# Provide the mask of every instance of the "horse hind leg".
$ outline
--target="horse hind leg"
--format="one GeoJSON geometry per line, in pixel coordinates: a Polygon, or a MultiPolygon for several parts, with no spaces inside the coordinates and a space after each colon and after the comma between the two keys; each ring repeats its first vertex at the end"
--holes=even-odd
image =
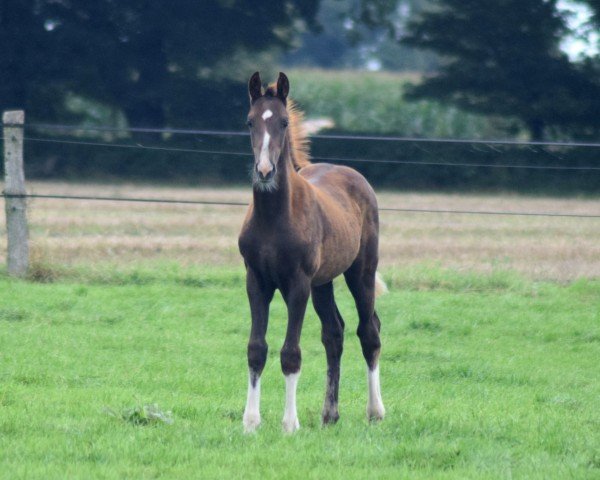
{"type": "Polygon", "coordinates": [[[336,423],[339,418],[338,403],[338,399],[340,372],[340,365],[343,348],[343,342],[344,322],[335,303],[332,282],[325,283],[327,284],[312,288],[312,297],[313,305],[322,323],[322,333],[321,338],[326,351],[327,363],[327,382],[326,391],[322,413],[322,424],[328,424],[336,423]]]}
{"type": "Polygon", "coordinates": [[[381,346],[380,335],[381,322],[374,308],[376,293],[376,288],[381,289],[383,285],[375,285],[382,280],[376,278],[376,264],[371,266],[365,265],[362,259],[358,259],[345,274],[345,279],[352,294],[358,311],[359,321],[357,331],[361,344],[362,350],[367,366],[368,393],[367,416],[369,420],[382,420],[385,415],[385,409],[382,401],[379,368],[379,358],[381,346]]]}
{"type": "MultiPolygon", "coordinates": [[[[367,415],[370,420],[382,420],[385,415],[385,410],[382,399],[380,382],[379,361],[379,348],[374,356],[374,360],[370,365],[368,362],[367,375],[369,395],[367,407],[367,415]]],[[[377,322],[380,326],[380,322],[376,312],[372,313],[377,322]]]]}

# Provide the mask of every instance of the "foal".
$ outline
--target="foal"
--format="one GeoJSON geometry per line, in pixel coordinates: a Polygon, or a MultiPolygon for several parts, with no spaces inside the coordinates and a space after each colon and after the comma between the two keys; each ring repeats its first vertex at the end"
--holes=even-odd
{"type": "Polygon", "coordinates": [[[249,80],[250,108],[248,122],[255,159],[253,171],[253,198],[244,221],[239,239],[239,246],[247,271],[246,281],[252,321],[248,350],[249,379],[247,402],[243,418],[244,427],[247,432],[254,431],[259,425],[260,378],[267,358],[266,335],[270,303],[276,289],[280,290],[288,310],[287,334],[281,352],[281,365],[286,383],[286,398],[283,427],[286,432],[292,432],[299,428],[296,407],[296,389],[301,367],[300,335],[309,295],[322,324],[322,338],[327,358],[327,386],[322,416],[323,424],[338,421],[338,392],[343,339],[344,322],[334,300],[332,279],[343,273],[355,301],[359,318],[358,333],[367,367],[369,392],[367,414],[369,419],[383,419],[384,411],[379,384],[380,322],[374,308],[376,290],[385,290],[385,285],[376,274],[378,259],[378,210],[375,194],[365,179],[353,169],[327,164],[310,164],[307,153],[307,141],[301,125],[302,115],[288,98],[289,84],[286,74],[280,73],[276,84],[263,91],[260,77],[257,71],[249,80]]]}

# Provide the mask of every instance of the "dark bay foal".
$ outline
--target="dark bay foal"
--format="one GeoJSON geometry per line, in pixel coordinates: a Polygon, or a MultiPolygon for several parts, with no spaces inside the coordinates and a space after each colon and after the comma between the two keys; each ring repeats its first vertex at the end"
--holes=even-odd
{"type": "Polygon", "coordinates": [[[376,291],[384,290],[385,286],[376,273],[378,261],[378,211],[375,193],[362,175],[350,168],[325,164],[311,164],[308,158],[306,136],[302,129],[301,114],[288,98],[289,84],[287,77],[281,72],[276,84],[263,91],[258,71],[249,80],[250,108],[248,120],[255,159],[253,171],[253,196],[239,238],[239,246],[247,271],[247,288],[252,320],[248,352],[249,378],[247,402],[243,418],[245,431],[254,431],[260,423],[260,379],[267,357],[266,337],[270,303],[276,289],[280,290],[288,310],[287,332],[281,352],[281,365],[286,383],[286,401],[283,423],[284,431],[292,432],[299,428],[296,406],[296,391],[301,365],[300,340],[302,325],[309,296],[322,323],[322,338],[327,358],[327,386],[322,416],[323,424],[338,421],[338,392],[343,341],[344,322],[334,300],[332,279],[343,274],[355,301],[359,317],[358,334],[367,366],[369,394],[367,408],[368,419],[383,419],[384,412],[379,383],[380,321],[374,309],[376,291]]]}

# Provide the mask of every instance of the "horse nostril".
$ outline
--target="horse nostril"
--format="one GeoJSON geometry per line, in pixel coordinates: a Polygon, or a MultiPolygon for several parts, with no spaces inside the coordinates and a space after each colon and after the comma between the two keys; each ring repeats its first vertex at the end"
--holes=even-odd
{"type": "Polygon", "coordinates": [[[274,176],[275,172],[275,168],[271,169],[270,171],[266,173],[266,175],[260,170],[257,167],[256,170],[258,177],[260,181],[267,181],[271,179],[274,176]]]}

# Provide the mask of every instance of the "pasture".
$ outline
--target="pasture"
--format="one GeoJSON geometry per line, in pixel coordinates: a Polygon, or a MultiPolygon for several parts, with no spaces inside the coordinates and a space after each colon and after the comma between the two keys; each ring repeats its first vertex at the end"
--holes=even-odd
{"type": "MultiPolygon", "coordinates": [[[[30,217],[34,259],[30,281],[0,280],[0,475],[9,478],[509,478],[597,478],[600,473],[600,385],[597,366],[600,355],[600,221],[561,218],[382,213],[381,270],[392,291],[377,302],[382,324],[382,388],[388,416],[381,424],[369,425],[365,420],[366,374],[355,329],[357,322],[353,303],[343,284],[337,284],[338,305],[347,323],[340,390],[340,423],[324,429],[319,424],[325,381],[325,360],[318,319],[309,306],[302,338],[303,364],[298,391],[300,431],[292,437],[280,433],[285,389],[278,356],[285,330],[284,305],[278,295],[273,306],[268,337],[269,357],[263,378],[263,425],[257,435],[243,436],[241,421],[246,389],[245,349],[250,322],[236,238],[244,211],[242,207],[165,205],[31,200],[30,217]],[[152,407],[155,403],[159,418],[152,420],[152,407]]],[[[571,199],[380,193],[381,206],[598,213],[597,199],[571,199]]],[[[75,193],[218,200],[247,200],[249,188],[228,190],[32,183],[32,193],[75,193]]]]}

